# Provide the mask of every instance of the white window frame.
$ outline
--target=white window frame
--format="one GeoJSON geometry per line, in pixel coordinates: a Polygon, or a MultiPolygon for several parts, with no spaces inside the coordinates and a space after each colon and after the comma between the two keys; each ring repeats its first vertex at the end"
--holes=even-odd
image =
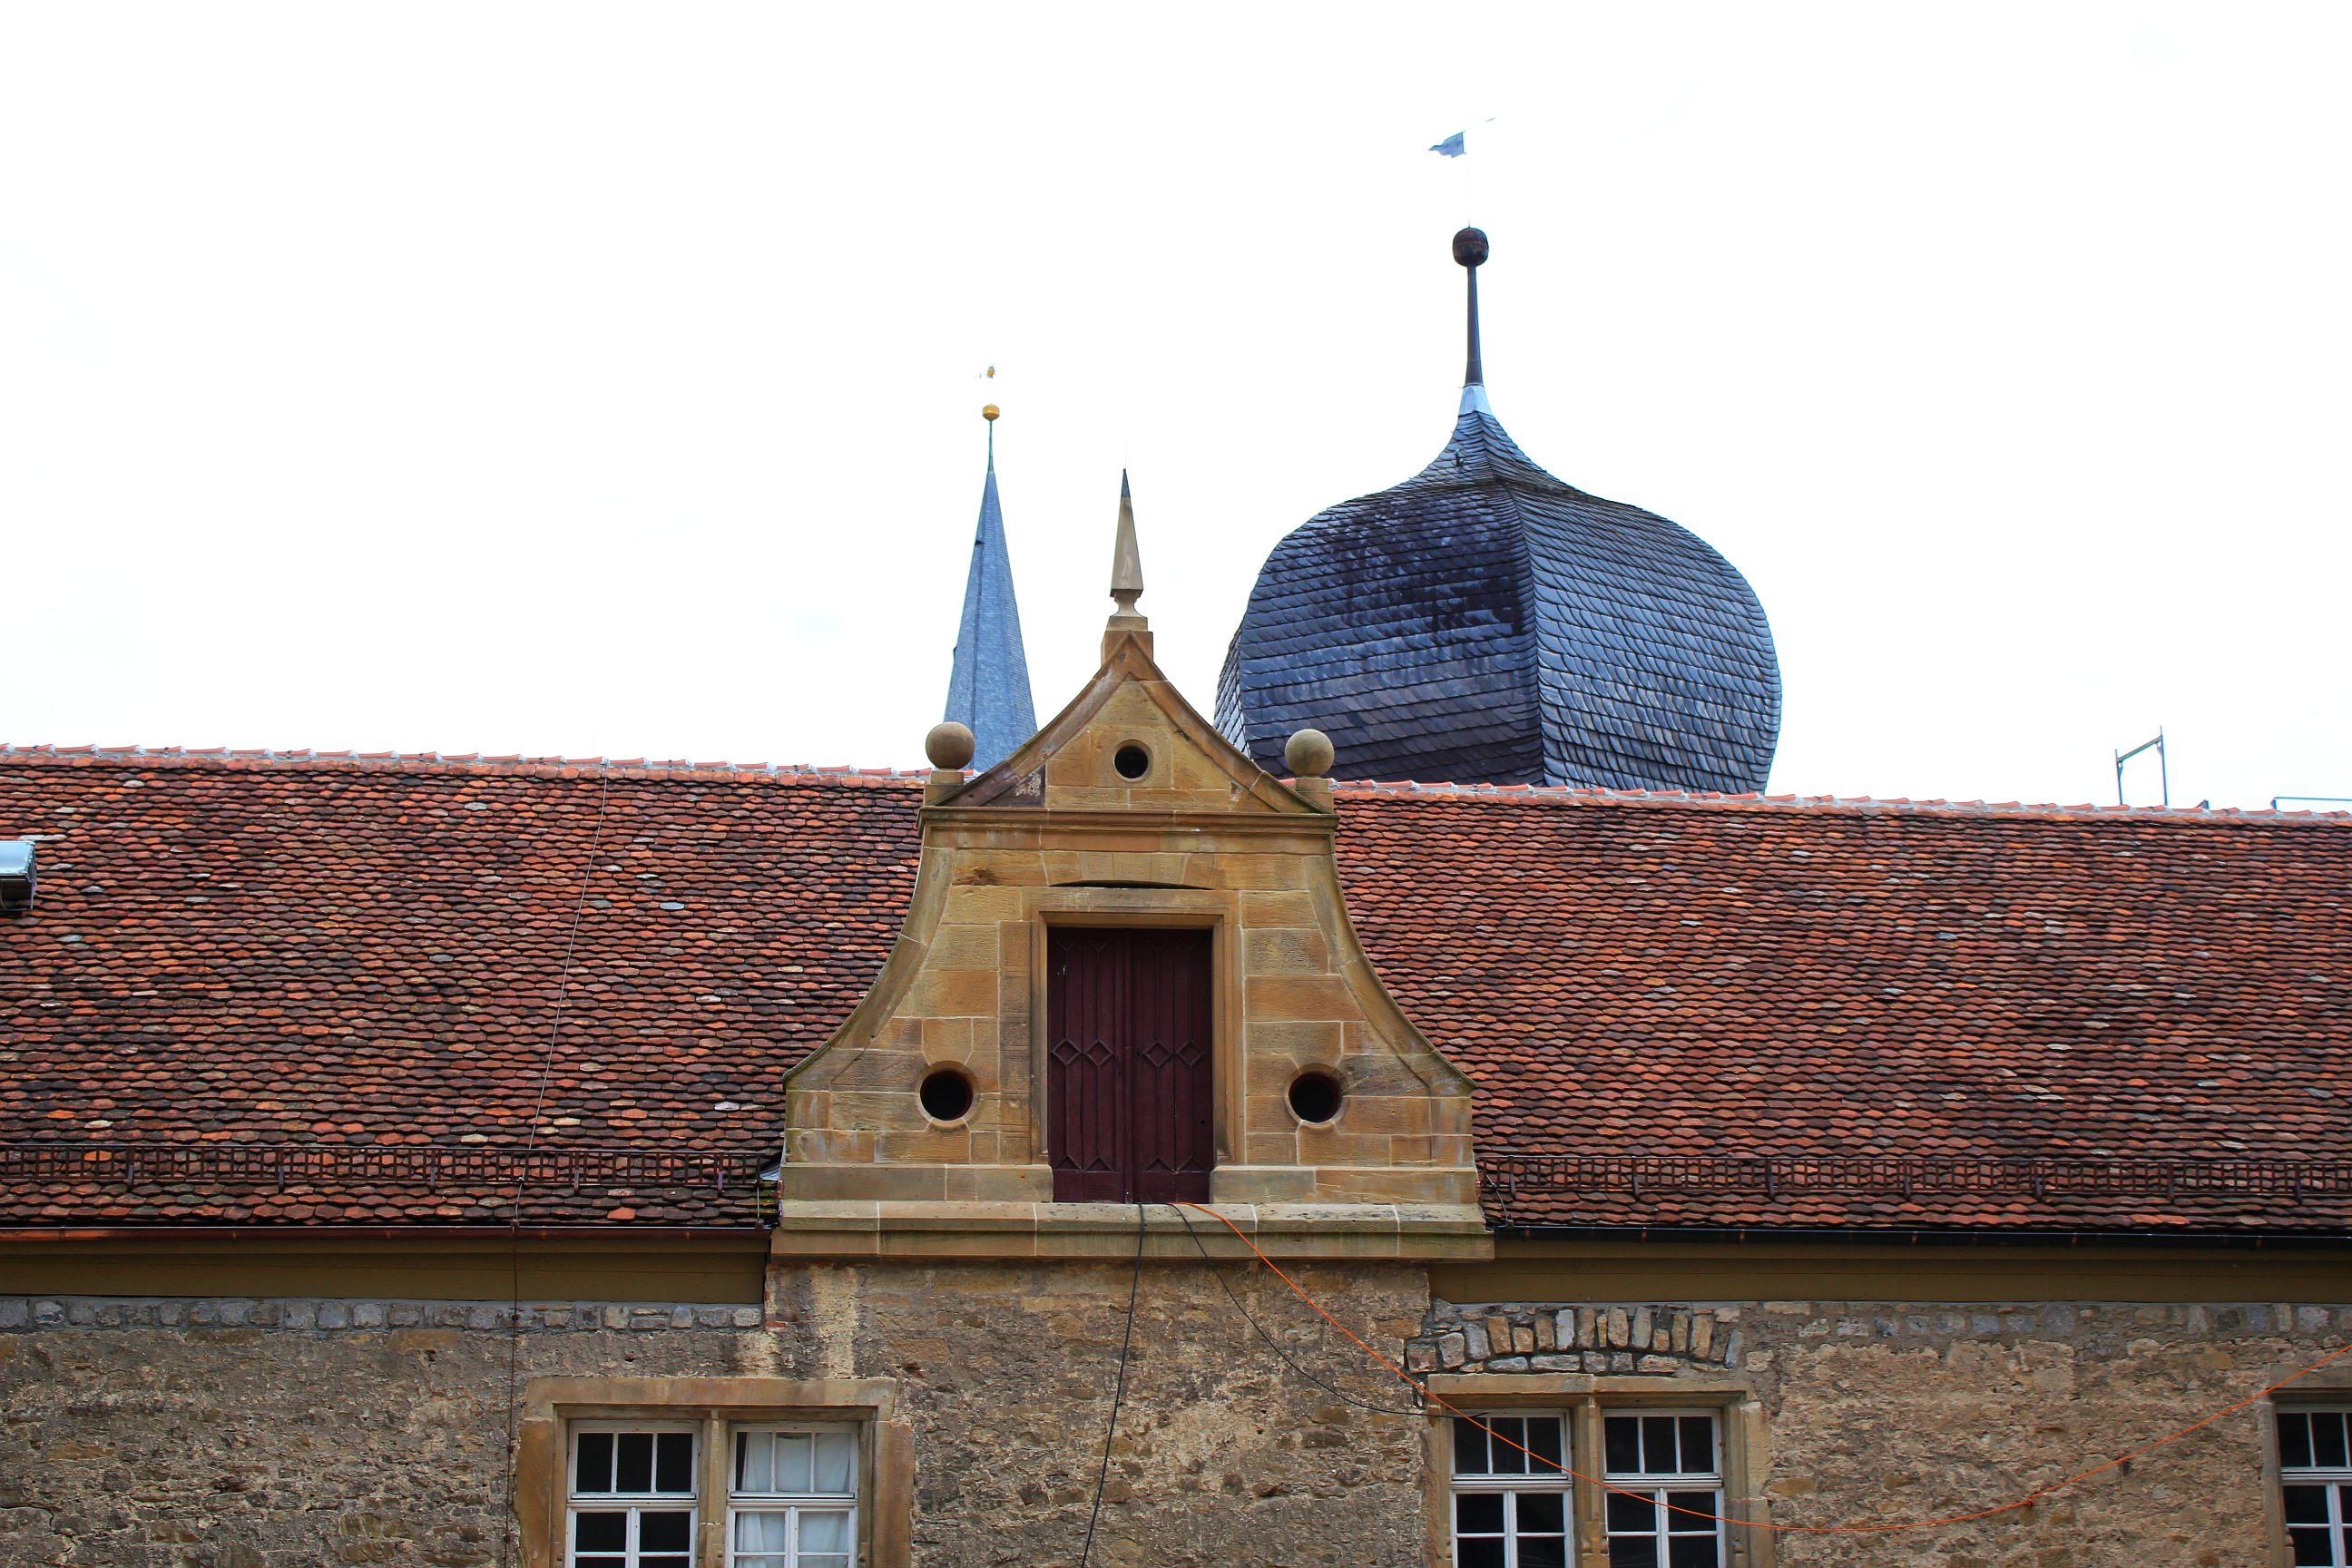
{"type": "MultiPolygon", "coordinates": [[[[562,1547],[565,1568],[573,1568],[581,1552],[576,1544],[577,1518],[582,1511],[625,1512],[628,1521],[625,1544],[620,1554],[626,1568],[637,1568],[642,1553],[638,1539],[642,1513],[648,1510],[688,1513],[688,1535],[684,1554],[690,1565],[698,1560],[698,1529],[701,1517],[702,1436],[700,1424],[693,1421],[613,1418],[570,1421],[564,1444],[562,1547]],[[580,1492],[577,1489],[580,1438],[596,1433],[686,1434],[689,1438],[688,1489],[683,1492],[580,1492]]],[[[598,1549],[588,1553],[595,1557],[612,1556],[613,1552],[598,1549]]],[[[659,1555],[678,1555],[665,1549],[659,1555]]]]}
{"type": "Polygon", "coordinates": [[[744,1420],[725,1423],[725,1568],[736,1568],[738,1558],[736,1520],[742,1514],[788,1514],[791,1518],[787,1560],[789,1568],[797,1568],[802,1557],[799,1542],[800,1515],[803,1510],[848,1513],[846,1552],[850,1568],[860,1564],[859,1536],[865,1467],[863,1434],[856,1424],[844,1422],[744,1420]],[[846,1492],[739,1493],[736,1481],[739,1436],[752,1434],[804,1435],[843,1435],[850,1439],[850,1476],[846,1492]]]}
{"type": "Polygon", "coordinates": [[[1602,1492],[1601,1529],[1607,1551],[1619,1540],[1645,1539],[1656,1542],[1656,1568],[1667,1568],[1671,1539],[1697,1539],[1691,1515],[1669,1511],[1667,1498],[1671,1492],[1706,1492],[1712,1500],[1707,1511],[1718,1517],[1707,1525],[1714,1542],[1716,1568],[1723,1568],[1727,1562],[1728,1532],[1724,1521],[1727,1438],[1724,1411],[1718,1406],[1657,1406],[1603,1404],[1599,1411],[1602,1438],[1601,1476],[1606,1485],[1602,1492]],[[1606,1424],[1610,1419],[1687,1418],[1703,1417],[1710,1422],[1712,1468],[1707,1471],[1618,1471],[1607,1468],[1606,1424]],[[1609,1527],[1607,1513],[1609,1495],[1644,1491],[1650,1495],[1661,1528],[1656,1531],[1615,1531],[1609,1527]]]}
{"type": "MultiPolygon", "coordinates": [[[[2298,1525],[2285,1517],[2285,1489],[2292,1487],[2315,1487],[2323,1489],[2326,1505],[2329,1555],[2324,1562],[2326,1568],[2344,1568],[2352,1563],[2352,1552],[2346,1549],[2346,1530],[2352,1525],[2352,1431],[2347,1431],[2347,1451],[2345,1464],[2338,1466],[2305,1465],[2292,1466],[2286,1463],[2283,1436],[2280,1440],[2279,1484],[2282,1527],[2287,1554],[2284,1561],[2299,1564],[2305,1561],[2294,1556],[2293,1530],[2315,1528],[2314,1524],[2298,1525]]],[[[2326,1415],[2341,1418],[2352,1429],[2352,1405],[2283,1404],[2273,1411],[2274,1422],[2294,1417],[2326,1415]]]]}
{"type": "MultiPolygon", "coordinates": [[[[1505,1568],[1519,1568],[1518,1493],[1542,1493],[1559,1497],[1563,1561],[1573,1565],[1576,1559],[1574,1480],[1569,1470],[1574,1464],[1572,1413],[1564,1408],[1523,1406],[1466,1412],[1466,1418],[1487,1424],[1503,1419],[1548,1418],[1559,1423],[1561,1469],[1550,1471],[1538,1458],[1528,1458],[1526,1472],[1488,1472],[1465,1476],[1454,1468],[1454,1426],[1465,1419],[1465,1414],[1450,1417],[1445,1436],[1448,1473],[1447,1523],[1449,1548],[1454,1563],[1461,1562],[1458,1498],[1465,1494],[1502,1496],[1504,1503],[1502,1540],[1505,1568]]],[[[1479,1534],[1473,1539],[1492,1540],[1493,1536],[1479,1534]]]]}

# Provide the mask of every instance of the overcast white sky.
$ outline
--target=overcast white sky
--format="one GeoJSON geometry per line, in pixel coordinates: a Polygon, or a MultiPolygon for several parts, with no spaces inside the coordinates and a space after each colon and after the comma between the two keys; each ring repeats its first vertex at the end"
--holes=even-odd
{"type": "Polygon", "coordinates": [[[1120,465],[1130,465],[1161,661],[1204,710],[1225,642],[1267,549],[1322,506],[1406,478],[1446,439],[1460,377],[1460,279],[1446,241],[1465,220],[1487,228],[1486,371],[1497,413],[1523,447],[1565,479],[1692,527],[1749,576],[1775,626],[1788,700],[1775,791],[2068,801],[2112,799],[2112,751],[2168,729],[2175,801],[2259,805],[2276,793],[2352,795],[2346,648],[2352,7],[2327,5],[1030,6],[14,5],[0,10],[0,497],[8,623],[0,740],[582,753],[913,766],[942,701],[982,466],[982,402],[1001,402],[999,473],[1041,718],[1093,668],[1120,465]],[[1468,124],[1470,158],[1423,151],[1468,124]]]}

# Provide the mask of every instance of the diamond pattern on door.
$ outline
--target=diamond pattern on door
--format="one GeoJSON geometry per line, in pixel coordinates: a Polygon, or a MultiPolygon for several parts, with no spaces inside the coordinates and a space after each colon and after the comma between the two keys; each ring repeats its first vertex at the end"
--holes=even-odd
{"type": "Polygon", "coordinates": [[[1047,1139],[1056,1201],[1168,1202],[1206,1200],[1214,1156],[1211,933],[1204,930],[1102,930],[1055,927],[1048,931],[1048,1030],[1047,1139]]]}

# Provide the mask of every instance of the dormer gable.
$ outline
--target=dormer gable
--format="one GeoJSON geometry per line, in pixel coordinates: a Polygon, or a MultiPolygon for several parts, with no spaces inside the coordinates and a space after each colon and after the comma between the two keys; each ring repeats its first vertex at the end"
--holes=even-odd
{"type": "MultiPolygon", "coordinates": [[[[1468,1080],[1404,1018],[1362,954],[1337,879],[1326,745],[1305,737],[1296,784],[1274,778],[1225,740],[1158,668],[1134,587],[1107,628],[1099,669],[1065,709],[996,766],[966,779],[969,742],[950,724],[934,731],[918,875],[907,921],[879,978],[849,1019],[789,1076],[778,1250],[806,1256],[972,1250],[978,1234],[1020,1254],[1097,1251],[1105,1230],[1133,1232],[1136,1204],[1212,1203],[1255,1226],[1265,1246],[1312,1232],[1389,1257],[1480,1250],[1468,1080]]],[[[1122,555],[1132,566],[1131,515],[1122,496],[1122,555]]],[[[1155,1225],[1183,1234],[1166,1209],[1155,1225]]]]}

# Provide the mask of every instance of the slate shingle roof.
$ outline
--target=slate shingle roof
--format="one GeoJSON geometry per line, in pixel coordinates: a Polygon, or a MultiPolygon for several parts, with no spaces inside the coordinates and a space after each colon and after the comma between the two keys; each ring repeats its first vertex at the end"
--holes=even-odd
{"type": "Polygon", "coordinates": [[[1281,541],[1262,568],[1229,649],[1217,696],[1220,729],[1272,772],[1291,732],[1314,726],[1333,737],[1343,776],[1740,792],[1763,788],[1778,739],[1780,686],[1772,638],[1760,605],[1742,575],[1696,535],[1645,510],[1582,493],[1537,467],[1484,407],[1466,407],[1439,457],[1404,484],[1330,508],[1281,541]]]}
{"type": "MultiPolygon", "coordinates": [[[[1343,784],[1339,866],[1364,945],[1411,1017],[1474,1078],[1490,1215],[1499,1224],[2339,1229],[2352,1220],[2352,820],[2273,816],[1723,801],[1561,791],[1343,784]],[[2030,1171],[1988,1162],[2051,1158],[2173,1163],[2030,1171]]],[[[84,1181],[23,1156],[0,1157],[0,1223],[310,1222],[495,1223],[514,1212],[510,1153],[526,1137],[551,1037],[556,1046],[523,1212],[530,1222],[747,1223],[754,1172],[776,1148],[782,1071],[824,1039],[877,973],[911,891],[920,778],[837,770],[0,752],[0,836],[42,835],[40,901],[31,916],[0,918],[0,1141],[88,1155],[84,1181]],[[106,1145],[146,1150],[274,1148],[295,1165],[226,1181],[148,1167],[134,1183],[106,1145]],[[562,1029],[553,1007],[575,909],[580,925],[562,1029]],[[629,1152],[678,1158],[668,1170],[621,1169],[629,1152]]]]}
{"type": "Polygon", "coordinates": [[[993,766],[1036,731],[1034,703],[993,462],[992,425],[990,452],[943,719],[967,724],[975,736],[974,765],[982,771],[993,766]]]}

